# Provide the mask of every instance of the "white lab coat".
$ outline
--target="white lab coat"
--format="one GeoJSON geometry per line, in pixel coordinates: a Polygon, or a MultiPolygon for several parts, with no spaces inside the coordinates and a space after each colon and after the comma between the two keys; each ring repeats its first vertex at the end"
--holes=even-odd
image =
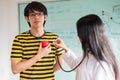
{"type": "MultiPolygon", "coordinates": [[[[102,61],[103,68],[100,64],[99,64],[97,60],[91,55],[89,55],[89,58],[85,58],[85,59],[81,65],[76,69],[75,68],[76,76],[76,80],[115,80],[115,76],[113,71],[113,67],[112,69],[111,65],[109,65],[105,62],[102,61]]],[[[64,60],[71,68],[72,70],[78,63],[79,65],[80,60],[81,62],[81,57],[79,57],[77,58],[74,53],[70,50],[68,52],[63,54],[62,56],[64,60]]]]}

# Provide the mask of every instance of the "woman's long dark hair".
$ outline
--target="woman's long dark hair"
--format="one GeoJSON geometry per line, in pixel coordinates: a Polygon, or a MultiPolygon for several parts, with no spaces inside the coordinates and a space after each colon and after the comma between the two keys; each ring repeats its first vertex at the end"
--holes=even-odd
{"type": "Polygon", "coordinates": [[[83,59],[88,56],[89,51],[91,51],[90,55],[91,54],[99,61],[97,62],[103,61],[107,62],[107,63],[112,65],[115,75],[116,80],[117,80],[119,73],[119,72],[115,56],[112,50],[108,40],[105,34],[104,25],[102,21],[99,17],[100,16],[98,16],[94,14],[90,14],[90,15],[85,16],[81,18],[78,20],[76,26],[77,24],[77,30],[78,36],[80,39],[82,46],[83,52],[84,50],[84,55],[83,59]]]}

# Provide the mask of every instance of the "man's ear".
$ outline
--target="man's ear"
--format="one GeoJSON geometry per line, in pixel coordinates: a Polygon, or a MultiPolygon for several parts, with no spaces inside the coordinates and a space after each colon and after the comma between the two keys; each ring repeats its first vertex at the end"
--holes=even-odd
{"type": "Polygon", "coordinates": [[[29,22],[29,18],[27,17],[24,18],[28,21],[26,22],[29,22]]]}
{"type": "Polygon", "coordinates": [[[44,18],[46,22],[48,15],[45,15],[44,18]]]}

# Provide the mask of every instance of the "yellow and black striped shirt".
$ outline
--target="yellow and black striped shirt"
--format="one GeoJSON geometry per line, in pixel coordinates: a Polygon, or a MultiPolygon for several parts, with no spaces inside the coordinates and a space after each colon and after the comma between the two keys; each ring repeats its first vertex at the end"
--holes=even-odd
{"type": "MultiPolygon", "coordinates": [[[[37,38],[32,35],[28,30],[27,32],[25,32],[16,36],[14,39],[11,52],[11,60],[18,60],[25,61],[31,58],[35,55],[36,55],[41,41],[44,40],[46,40],[50,42],[51,43],[58,38],[58,35],[54,34],[56,33],[49,32],[45,32],[43,36],[39,37],[37,37],[37,38]]],[[[38,61],[28,69],[20,73],[20,80],[54,80],[54,74],[53,67],[55,60],[56,56],[58,56],[62,54],[63,50],[61,48],[57,48],[57,47],[51,44],[51,52],[49,54],[38,61]]]]}

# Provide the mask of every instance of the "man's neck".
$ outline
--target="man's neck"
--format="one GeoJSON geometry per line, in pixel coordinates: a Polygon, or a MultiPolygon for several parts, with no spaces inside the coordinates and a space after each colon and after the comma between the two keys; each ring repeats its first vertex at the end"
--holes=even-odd
{"type": "Polygon", "coordinates": [[[44,33],[44,29],[42,28],[43,29],[40,28],[38,29],[30,29],[30,33],[36,37],[39,37],[43,35],[44,33]]]}

